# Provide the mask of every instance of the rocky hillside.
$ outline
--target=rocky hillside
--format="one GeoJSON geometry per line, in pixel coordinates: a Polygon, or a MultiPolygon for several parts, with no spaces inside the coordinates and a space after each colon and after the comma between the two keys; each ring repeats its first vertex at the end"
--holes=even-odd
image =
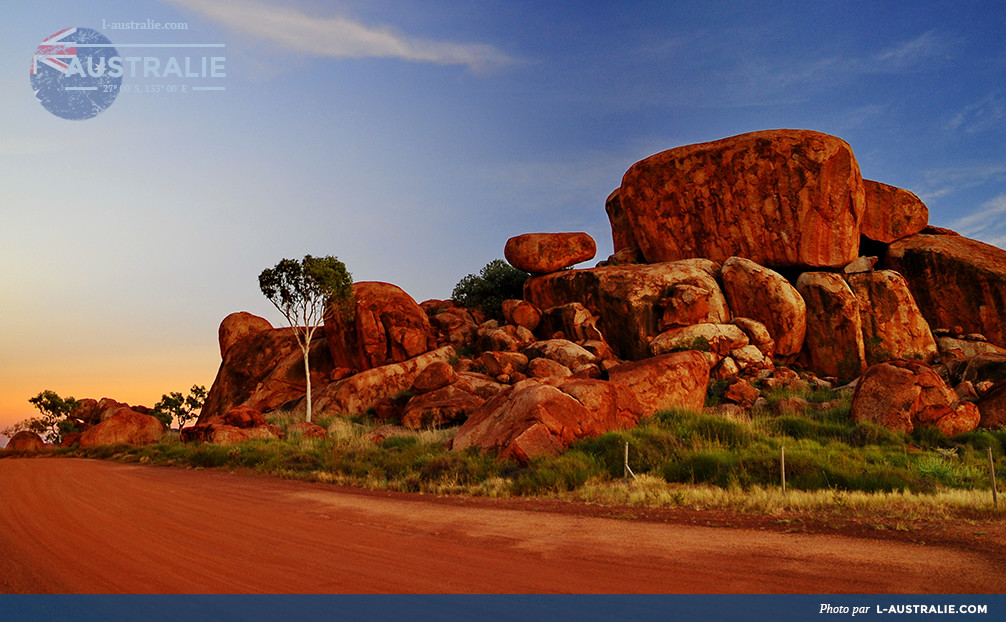
{"type": "MultiPolygon", "coordinates": [[[[927,206],[909,191],[864,179],[850,146],[839,138],[806,130],[772,130],[667,150],[634,164],[605,202],[616,253],[589,269],[566,269],[595,257],[596,242],[586,233],[527,233],[500,244],[508,263],[530,273],[522,299],[503,303],[505,322],[492,321],[449,300],[417,302],[395,284],[356,282],[353,313],[329,315],[310,348],[315,416],[364,414],[408,427],[458,426],[453,449],[481,448],[519,461],[562,451],[577,439],[631,426],[658,411],[676,407],[703,408],[711,381],[724,392],[720,412],[738,414],[759,404],[761,391],[783,387],[845,387],[855,391],[851,416],[903,431],[932,425],[949,435],[1006,422],[1006,251],[928,225],[927,206]]],[[[290,332],[246,312],[225,317],[218,332],[222,362],[197,425],[185,431],[186,440],[225,442],[282,434],[264,422],[261,413],[298,407],[306,392],[302,355],[290,332]]]]}

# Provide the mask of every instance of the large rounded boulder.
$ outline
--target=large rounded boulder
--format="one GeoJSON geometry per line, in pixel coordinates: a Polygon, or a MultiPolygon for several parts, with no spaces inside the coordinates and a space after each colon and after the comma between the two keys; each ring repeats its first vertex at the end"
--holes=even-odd
{"type": "Polygon", "coordinates": [[[771,130],[748,133],[720,140],[675,148],[649,157],[633,165],[624,175],[618,198],[646,262],[660,262],[699,257],[722,261],[732,256],[746,257],[764,266],[841,267],[857,258],[860,238],[860,224],[865,207],[865,191],[859,167],[848,143],[836,137],[807,130],[771,130]]]}

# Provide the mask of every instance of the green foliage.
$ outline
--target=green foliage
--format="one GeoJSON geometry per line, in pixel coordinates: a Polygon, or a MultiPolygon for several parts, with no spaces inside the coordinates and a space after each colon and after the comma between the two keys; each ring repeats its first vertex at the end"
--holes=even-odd
{"type": "Polygon", "coordinates": [[[534,460],[524,474],[517,478],[513,485],[514,492],[521,495],[537,494],[551,492],[562,492],[572,490],[582,485],[591,477],[599,473],[599,466],[595,457],[577,450],[571,450],[557,457],[534,460]]]}
{"type": "Polygon", "coordinates": [[[174,392],[162,395],[161,400],[154,406],[151,414],[161,420],[169,428],[173,419],[177,421],[179,430],[190,421],[195,420],[205,401],[207,391],[205,387],[200,385],[193,385],[187,397],[178,392],[174,392]]]}
{"type": "Polygon", "coordinates": [[[676,352],[692,350],[707,352],[711,351],[711,346],[707,338],[700,335],[679,344],[671,348],[670,352],[676,352]]]}
{"type": "Polygon", "coordinates": [[[352,298],[352,279],[344,264],[335,257],[328,256],[319,258],[306,255],[302,261],[283,259],[275,267],[263,270],[258,277],[261,291],[284,315],[292,326],[310,327],[316,324],[328,304],[343,304],[352,298]]]}
{"type": "Polygon", "coordinates": [[[25,419],[7,428],[2,431],[5,436],[11,437],[19,431],[27,430],[38,434],[45,442],[59,444],[64,434],[77,431],[75,425],[65,418],[78,406],[79,402],[72,397],[63,398],[53,391],[49,390],[44,390],[28,401],[39,410],[42,416],[25,419]]]}
{"type": "Polygon", "coordinates": [[[721,402],[729,383],[727,380],[715,380],[708,383],[705,402],[705,406],[712,407],[718,406],[721,402]]]}
{"type": "Polygon", "coordinates": [[[523,286],[530,274],[513,267],[502,259],[496,259],[482,268],[478,274],[470,274],[461,279],[454,288],[452,298],[464,307],[480,309],[488,317],[499,320],[503,320],[502,305],[503,300],[523,298],[523,286]]]}

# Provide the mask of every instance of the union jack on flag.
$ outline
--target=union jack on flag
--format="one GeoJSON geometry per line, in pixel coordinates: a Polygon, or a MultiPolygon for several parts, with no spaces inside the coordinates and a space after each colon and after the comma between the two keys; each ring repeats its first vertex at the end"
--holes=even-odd
{"type": "Polygon", "coordinates": [[[77,55],[76,41],[62,41],[77,31],[77,27],[71,27],[60,31],[48,37],[37,48],[32,61],[31,74],[37,74],[38,64],[40,62],[54,68],[65,75],[70,65],[63,59],[71,59],[77,55]]]}

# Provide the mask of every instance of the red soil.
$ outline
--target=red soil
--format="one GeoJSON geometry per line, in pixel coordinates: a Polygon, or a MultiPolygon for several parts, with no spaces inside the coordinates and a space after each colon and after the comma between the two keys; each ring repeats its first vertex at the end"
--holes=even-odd
{"type": "Polygon", "coordinates": [[[663,510],[615,509],[555,502],[509,501],[379,493],[219,471],[198,471],[72,459],[0,459],[0,591],[7,593],[688,593],[1002,593],[1006,587],[1006,561],[1001,555],[1006,534],[1002,521],[962,522],[910,532],[872,532],[865,525],[847,524],[829,533],[792,533],[776,518],[663,510]]]}

